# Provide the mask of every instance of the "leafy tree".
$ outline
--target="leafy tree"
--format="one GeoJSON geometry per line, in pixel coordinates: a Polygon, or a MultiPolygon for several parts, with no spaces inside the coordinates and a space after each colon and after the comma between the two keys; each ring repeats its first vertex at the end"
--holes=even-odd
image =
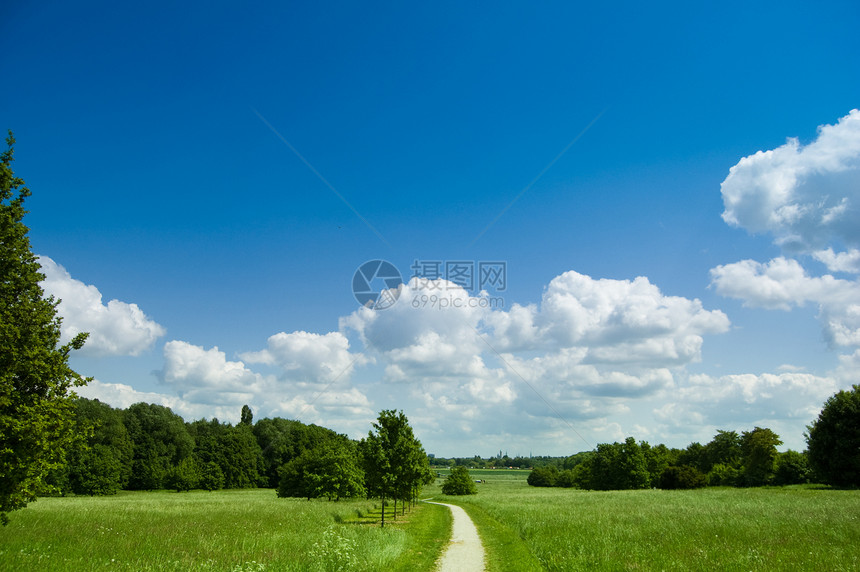
{"type": "Polygon", "coordinates": [[[0,523],[8,523],[8,512],[22,508],[35,498],[36,491],[44,485],[44,477],[49,472],[65,465],[67,450],[83,437],[74,430],[72,388],[88,382],[68,366],[69,353],[84,346],[87,334],[79,334],[64,346],[60,344],[60,319],[57,314],[58,301],[51,297],[45,298],[40,283],[44,278],[30,245],[27,226],[22,222],[26,212],[24,202],[31,193],[21,178],[15,176],[12,169],[14,138],[9,131],[6,151],[0,154],[0,523]]]}
{"type": "Polygon", "coordinates": [[[659,480],[659,488],[668,490],[681,489],[691,489],[700,488],[706,486],[707,482],[706,476],[697,469],[688,465],[678,466],[669,466],[663,471],[659,480]]]}
{"type": "Polygon", "coordinates": [[[706,447],[697,442],[693,442],[684,450],[680,454],[676,462],[677,466],[685,465],[693,467],[704,473],[709,472],[711,466],[709,462],[706,447]]]}
{"type": "Polygon", "coordinates": [[[134,490],[150,490],[162,488],[165,484],[165,479],[170,473],[171,469],[193,453],[194,443],[182,419],[167,407],[155,404],[137,403],[128,408],[124,413],[125,425],[134,444],[133,472],[128,487],[134,490]]]}
{"type": "Polygon", "coordinates": [[[331,501],[365,494],[364,481],[364,474],[358,464],[355,452],[355,444],[344,437],[339,437],[320,444],[315,449],[307,449],[299,456],[282,467],[281,478],[277,493],[281,497],[305,497],[309,499],[325,496],[331,501]]]}
{"type": "Polygon", "coordinates": [[[224,440],[222,444],[222,456],[223,462],[221,468],[225,478],[225,488],[250,488],[266,483],[265,477],[260,474],[263,467],[262,453],[250,427],[245,424],[240,424],[234,427],[228,427],[224,435],[224,440]]]}
{"type": "Polygon", "coordinates": [[[416,497],[421,485],[429,481],[431,475],[427,456],[420,443],[415,437],[406,417],[402,411],[382,410],[368,435],[359,445],[362,458],[368,495],[382,499],[384,505],[387,498],[395,501],[395,514],[397,500],[405,502],[416,497]]]}
{"type": "Polygon", "coordinates": [[[808,483],[810,479],[811,471],[807,455],[791,450],[779,454],[776,463],[776,467],[773,484],[782,486],[785,485],[808,483]]]}
{"type": "Polygon", "coordinates": [[[742,454],[741,436],[737,432],[733,431],[718,430],[712,441],[707,444],[704,449],[704,454],[701,462],[697,468],[706,473],[710,471],[713,466],[719,464],[735,467],[740,466],[742,454]]]}
{"type": "Polygon", "coordinates": [[[73,448],[69,455],[68,474],[68,485],[75,494],[98,495],[113,494],[127,486],[131,475],[133,452],[133,445],[123,421],[123,412],[97,400],[91,399],[79,398],[75,400],[76,418],[76,426],[80,432],[88,432],[89,436],[85,443],[73,448]]]}
{"type": "Polygon", "coordinates": [[[466,495],[477,494],[477,488],[466,467],[462,466],[455,466],[452,470],[449,476],[444,482],[442,486],[442,493],[448,495],[466,495]]]}
{"type": "Polygon", "coordinates": [[[247,404],[242,406],[240,421],[241,424],[251,426],[253,421],[253,415],[252,411],[247,404]]]}
{"type": "Polygon", "coordinates": [[[715,464],[707,475],[708,486],[738,486],[741,482],[741,471],[738,467],[721,464],[715,464]]]}
{"type": "Polygon", "coordinates": [[[598,490],[618,490],[647,488],[650,484],[650,476],[646,459],[641,446],[636,443],[634,438],[628,437],[624,443],[599,444],[594,456],[589,460],[590,482],[587,488],[598,490]]]}
{"type": "Polygon", "coordinates": [[[261,450],[262,460],[259,470],[267,486],[275,488],[279,486],[280,479],[279,470],[282,466],[300,455],[304,450],[313,448],[328,439],[334,438],[338,435],[332,430],[314,425],[306,425],[298,421],[279,418],[267,418],[258,421],[253,427],[253,433],[261,450]]]}
{"type": "Polygon", "coordinates": [[[650,483],[658,483],[661,477],[666,468],[673,464],[678,455],[664,445],[660,444],[652,447],[646,442],[641,442],[641,449],[645,457],[650,483]]]}
{"type": "Polygon", "coordinates": [[[202,476],[199,462],[193,455],[185,457],[177,464],[169,469],[165,481],[166,486],[179,492],[188,491],[198,487],[202,476]]]}
{"type": "Polygon", "coordinates": [[[539,487],[552,487],[556,486],[559,475],[557,468],[553,466],[549,466],[545,467],[537,467],[532,470],[527,478],[527,482],[530,486],[539,487]]]}
{"type": "Polygon", "coordinates": [[[753,431],[742,433],[741,438],[742,468],[742,484],[746,486],[762,486],[772,482],[776,466],[776,460],[778,455],[777,446],[782,444],[779,436],[770,429],[755,427],[753,431]]]}
{"type": "Polygon", "coordinates": [[[203,489],[209,491],[218,490],[224,488],[225,479],[222,471],[219,465],[213,461],[209,461],[200,464],[200,477],[198,486],[203,489]]]}
{"type": "Polygon", "coordinates": [[[806,436],[810,464],[815,472],[817,478],[826,484],[844,487],[860,487],[860,385],[854,384],[851,390],[839,391],[826,401],[816,421],[808,427],[808,432],[806,436]]]}

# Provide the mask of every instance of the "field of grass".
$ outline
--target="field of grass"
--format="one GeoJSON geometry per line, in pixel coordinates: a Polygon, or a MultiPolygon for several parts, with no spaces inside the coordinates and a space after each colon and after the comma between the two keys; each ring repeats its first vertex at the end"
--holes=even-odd
{"type": "MultiPolygon", "coordinates": [[[[439,482],[425,489],[422,496],[463,506],[475,521],[487,552],[488,572],[607,570],[860,570],[860,491],[843,491],[806,487],[747,489],[716,488],[693,491],[635,491],[601,492],[530,488],[525,481],[528,470],[472,470],[473,478],[487,480],[473,497],[442,496],[439,482]]],[[[423,503],[394,522],[388,506],[385,529],[379,529],[380,502],[277,499],[271,489],[184,493],[164,492],[121,493],[110,497],[44,498],[13,514],[11,524],[0,529],[0,570],[196,570],[229,571],[430,570],[450,537],[451,517],[447,508],[423,503]]]]}
{"type": "Polygon", "coordinates": [[[393,522],[387,506],[385,529],[377,525],[381,508],[378,502],[277,499],[273,490],[258,489],[210,492],[123,492],[115,496],[44,498],[11,515],[11,524],[0,529],[0,570],[196,570],[229,571],[430,570],[448,541],[451,527],[450,511],[442,507],[422,503],[393,522]]]}
{"type": "Polygon", "coordinates": [[[553,571],[598,570],[860,570],[860,491],[825,490],[814,487],[797,487],[746,489],[717,488],[688,491],[638,491],[590,492],[567,489],[530,488],[525,481],[529,471],[471,470],[472,477],[488,481],[478,485],[478,495],[467,497],[449,497],[433,494],[439,500],[463,506],[477,523],[487,548],[491,571],[542,569],[553,571]],[[515,547],[506,553],[505,544],[515,547]],[[530,554],[521,553],[524,546],[530,554]]]}

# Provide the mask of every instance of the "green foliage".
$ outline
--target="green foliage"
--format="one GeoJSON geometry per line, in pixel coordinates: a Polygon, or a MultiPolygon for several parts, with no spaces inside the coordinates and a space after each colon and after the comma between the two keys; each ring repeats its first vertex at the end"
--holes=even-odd
{"type": "Polygon", "coordinates": [[[75,400],[76,418],[76,428],[82,433],[90,433],[87,441],[72,449],[69,456],[67,484],[75,494],[97,495],[114,494],[127,486],[130,477],[133,454],[133,444],[124,425],[122,412],[96,400],[80,398],[75,400]]]}
{"type": "Polygon", "coordinates": [[[253,426],[253,415],[252,411],[247,404],[242,407],[240,418],[240,424],[249,426],[253,426]]]}
{"type": "Polygon", "coordinates": [[[721,464],[715,464],[707,475],[708,486],[740,486],[741,482],[741,471],[738,467],[721,464]]]}
{"type": "Polygon", "coordinates": [[[390,499],[403,502],[416,501],[422,485],[429,483],[432,479],[427,455],[420,442],[415,437],[407,418],[403,413],[392,410],[382,410],[368,435],[359,445],[365,476],[367,495],[385,500],[390,499]]]}
{"type": "Polygon", "coordinates": [[[742,470],[741,481],[744,486],[763,486],[771,483],[775,472],[777,455],[777,446],[782,444],[779,436],[769,429],[756,427],[751,432],[742,432],[741,439],[742,470]]]}
{"type": "Polygon", "coordinates": [[[66,451],[83,437],[75,430],[73,420],[72,388],[88,382],[68,367],[69,352],[83,346],[87,334],[79,334],[67,344],[60,345],[60,321],[56,309],[58,301],[51,297],[45,298],[40,283],[44,276],[30,246],[27,228],[23,222],[25,214],[24,202],[31,192],[12,170],[14,138],[10,132],[6,140],[8,149],[0,155],[0,523],[8,523],[8,512],[25,507],[45,485],[45,476],[52,471],[60,471],[66,462],[66,451]]]}
{"type": "Polygon", "coordinates": [[[452,469],[450,474],[442,485],[442,493],[448,495],[472,495],[477,494],[477,487],[467,468],[462,466],[457,466],[452,469]]]}
{"type": "Polygon", "coordinates": [[[552,487],[556,486],[559,474],[559,472],[556,467],[552,466],[546,467],[537,467],[531,471],[527,479],[527,483],[531,486],[540,487],[552,487]]]}
{"type": "Polygon", "coordinates": [[[202,473],[200,465],[196,458],[192,456],[187,456],[174,466],[168,470],[165,480],[165,486],[178,492],[189,491],[198,487],[201,479],[202,473]]]}
{"type": "Polygon", "coordinates": [[[703,463],[698,466],[701,471],[705,473],[709,472],[714,465],[719,464],[727,466],[739,466],[743,454],[741,437],[737,432],[733,431],[718,430],[714,438],[705,446],[703,463]]]}
{"type": "Polygon", "coordinates": [[[776,463],[776,469],[773,484],[782,486],[787,485],[802,484],[810,482],[810,478],[812,473],[809,464],[807,455],[791,450],[779,454],[776,463]]]}
{"type": "Polygon", "coordinates": [[[659,482],[659,488],[668,490],[679,489],[692,489],[701,488],[707,485],[707,477],[694,467],[684,465],[680,467],[670,466],[665,468],[660,477],[659,482]]]}
{"type": "Polygon", "coordinates": [[[207,461],[209,462],[202,463],[200,469],[200,479],[198,485],[201,488],[208,491],[218,490],[224,488],[225,481],[223,473],[219,465],[213,461],[207,461]]]}
{"type": "Polygon", "coordinates": [[[184,421],[167,407],[154,404],[138,403],[129,407],[124,413],[124,421],[130,437],[134,445],[134,454],[132,464],[132,473],[128,487],[133,490],[155,490],[165,486],[165,479],[171,473],[171,469],[191,454],[194,447],[194,441],[189,434],[184,421]]]}
{"type": "Polygon", "coordinates": [[[298,457],[283,466],[281,470],[281,480],[277,491],[278,497],[304,497],[308,499],[322,497],[332,500],[361,496],[365,493],[363,472],[358,464],[356,454],[356,445],[345,437],[339,436],[335,439],[331,439],[321,443],[315,448],[306,450],[298,457]]]}
{"type": "Polygon", "coordinates": [[[305,450],[316,446],[327,439],[337,437],[336,433],[329,429],[315,425],[306,425],[298,421],[277,418],[271,419],[267,418],[258,421],[253,428],[253,433],[261,450],[262,464],[260,469],[261,475],[267,486],[274,488],[279,486],[280,478],[279,471],[282,466],[299,456],[305,450]]]}
{"type": "Polygon", "coordinates": [[[860,385],[854,384],[851,390],[839,391],[826,401],[816,421],[808,427],[807,439],[809,461],[817,477],[824,483],[842,487],[860,487],[860,385]]]}
{"type": "MultiPolygon", "coordinates": [[[[596,490],[609,490],[640,489],[649,487],[651,478],[643,449],[632,437],[628,437],[624,443],[599,444],[593,456],[584,464],[587,468],[589,480],[584,484],[586,488],[596,490]]],[[[580,475],[585,476],[585,469],[580,475]]]]}

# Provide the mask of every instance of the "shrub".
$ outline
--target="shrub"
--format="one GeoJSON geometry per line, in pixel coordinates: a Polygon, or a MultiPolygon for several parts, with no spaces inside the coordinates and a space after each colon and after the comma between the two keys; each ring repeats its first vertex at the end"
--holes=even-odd
{"type": "Polygon", "coordinates": [[[450,475],[445,481],[442,486],[442,493],[448,495],[458,495],[477,494],[477,488],[469,473],[468,469],[462,466],[458,466],[453,468],[450,475]]]}

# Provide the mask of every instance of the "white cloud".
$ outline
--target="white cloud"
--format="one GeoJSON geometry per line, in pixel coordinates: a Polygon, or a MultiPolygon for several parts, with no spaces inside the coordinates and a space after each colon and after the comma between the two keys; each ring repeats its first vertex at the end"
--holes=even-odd
{"type": "Polygon", "coordinates": [[[758,152],[742,159],[733,167],[721,186],[725,210],[722,216],[728,224],[744,228],[751,232],[770,232],[776,243],[790,251],[810,252],[820,249],[833,241],[853,247],[860,246],[860,110],[854,109],[835,124],[820,126],[816,140],[805,146],[792,138],[776,149],[758,152]]]}
{"type": "Polygon", "coordinates": [[[628,280],[595,279],[572,270],[553,279],[545,291],[539,308],[514,306],[511,312],[494,312],[483,320],[493,331],[493,343],[506,350],[572,348],[586,349],[582,359],[586,363],[643,365],[657,367],[686,364],[700,359],[702,335],[726,332],[730,322],[724,312],[704,310],[700,301],[665,295],[645,277],[628,280]]]}
{"type": "Polygon", "coordinates": [[[778,433],[789,447],[803,449],[802,428],[816,418],[824,401],[838,389],[836,378],[802,373],[759,374],[744,374],[715,377],[702,374],[690,376],[688,380],[672,391],[654,412],[656,420],[673,429],[689,431],[698,439],[709,439],[717,429],[748,430],[757,425],[769,427],[778,433]]]}
{"type": "Polygon", "coordinates": [[[57,311],[63,319],[61,327],[62,341],[67,342],[80,332],[89,332],[89,338],[80,353],[84,355],[138,355],[152,346],[156,340],[165,334],[165,328],[146,316],[137,304],[111,300],[105,305],[102,301],[102,295],[96,287],[72,278],[67,270],[47,256],[40,256],[38,259],[45,277],[41,284],[46,295],[52,295],[61,300],[57,311]]]}
{"type": "Polygon", "coordinates": [[[349,340],[340,332],[331,332],[323,335],[301,331],[291,333],[280,332],[268,338],[267,348],[260,351],[243,353],[239,356],[248,363],[272,365],[279,367],[287,378],[312,383],[329,383],[342,376],[349,376],[355,366],[363,364],[366,358],[361,354],[350,354],[349,349],[349,340]]]}
{"type": "Polygon", "coordinates": [[[263,376],[250,370],[240,361],[228,361],[225,354],[216,347],[206,350],[202,347],[182,341],[175,340],[165,343],[164,350],[165,365],[160,374],[162,381],[174,388],[182,398],[190,400],[214,404],[249,402],[264,389],[265,380],[263,376]]]}
{"type": "Polygon", "coordinates": [[[834,252],[832,248],[826,248],[828,249],[816,251],[812,253],[813,257],[826,265],[831,272],[855,273],[860,273],[860,250],[852,249],[846,252],[834,252]]]}
{"type": "Polygon", "coordinates": [[[797,260],[780,257],[764,264],[750,260],[719,266],[711,270],[712,283],[721,295],[741,299],[746,306],[786,310],[809,303],[817,304],[825,338],[831,344],[837,346],[860,346],[860,282],[834,278],[830,275],[815,277],[809,276],[797,260]]]}
{"type": "Polygon", "coordinates": [[[258,417],[277,415],[300,419],[306,422],[320,422],[348,431],[374,416],[367,395],[355,387],[349,387],[348,382],[352,369],[346,339],[338,333],[320,335],[297,332],[293,334],[277,334],[270,337],[268,349],[250,354],[257,362],[280,366],[285,375],[266,375],[253,371],[242,361],[228,360],[226,354],[217,347],[208,349],[179,340],[169,341],[164,348],[164,366],[158,377],[176,392],[184,411],[194,411],[208,407],[218,411],[230,411],[237,415],[243,403],[251,405],[258,417]]]}

